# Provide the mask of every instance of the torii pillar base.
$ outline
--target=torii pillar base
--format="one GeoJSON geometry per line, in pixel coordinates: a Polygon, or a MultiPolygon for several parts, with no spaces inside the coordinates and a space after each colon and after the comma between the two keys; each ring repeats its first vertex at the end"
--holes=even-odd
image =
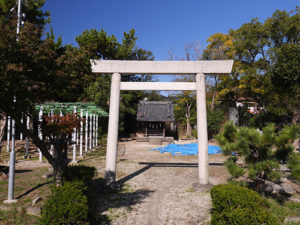
{"type": "Polygon", "coordinates": [[[5,204],[10,204],[17,203],[17,199],[13,199],[11,200],[6,200],[2,202],[5,204]]]}

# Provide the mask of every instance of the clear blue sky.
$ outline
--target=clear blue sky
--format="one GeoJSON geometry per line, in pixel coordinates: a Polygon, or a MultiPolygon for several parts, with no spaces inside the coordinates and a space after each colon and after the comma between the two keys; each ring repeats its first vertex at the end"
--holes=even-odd
{"type": "Polygon", "coordinates": [[[44,9],[50,11],[51,17],[51,22],[56,36],[62,35],[64,44],[69,44],[76,45],[75,37],[81,34],[84,30],[94,28],[98,30],[102,28],[109,34],[114,34],[120,41],[124,32],[134,28],[138,37],[137,46],[153,52],[156,60],[168,60],[168,51],[173,50],[174,55],[181,59],[184,55],[184,45],[190,42],[200,41],[202,49],[206,47],[206,39],[211,35],[218,32],[227,33],[230,28],[236,29],[253,18],[258,17],[260,21],[264,21],[268,17],[277,9],[289,11],[294,9],[299,2],[296,0],[250,0],[246,1],[240,0],[146,0],[89,0],[85,1],[81,0],[46,0],[44,9]]]}

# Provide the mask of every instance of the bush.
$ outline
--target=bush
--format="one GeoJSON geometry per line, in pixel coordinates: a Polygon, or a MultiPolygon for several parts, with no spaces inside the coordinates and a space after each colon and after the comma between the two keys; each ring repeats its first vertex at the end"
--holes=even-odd
{"type": "Polygon", "coordinates": [[[243,225],[248,224],[254,225],[267,224],[273,224],[271,225],[281,224],[281,222],[276,216],[271,213],[270,209],[270,205],[268,201],[254,191],[247,188],[236,185],[230,184],[225,184],[214,186],[211,190],[211,194],[213,207],[212,212],[212,218],[211,225],[239,224],[243,225]]]}
{"type": "Polygon", "coordinates": [[[85,184],[81,181],[75,181],[73,182],[65,182],[63,186],[55,187],[52,188],[52,193],[46,202],[43,208],[41,216],[41,224],[47,225],[54,224],[58,224],[62,225],[69,224],[74,224],[78,225],[83,224],[88,224],[87,220],[88,218],[88,205],[87,196],[85,195],[86,189],[85,184]]]}
{"type": "Polygon", "coordinates": [[[245,174],[245,172],[240,166],[236,164],[236,158],[230,158],[225,162],[224,166],[225,164],[225,166],[233,177],[236,178],[237,178],[245,174]]]}
{"type": "Polygon", "coordinates": [[[279,167],[279,163],[286,162],[293,150],[293,146],[292,144],[297,137],[300,127],[296,125],[286,126],[278,132],[276,132],[274,124],[270,124],[263,128],[262,132],[255,129],[254,128],[242,127],[237,128],[232,122],[230,123],[227,122],[224,127],[224,130],[218,134],[216,138],[222,149],[223,155],[231,156],[234,152],[237,158],[241,158],[244,159],[245,163],[243,170],[238,166],[235,160],[227,161],[225,165],[233,177],[236,178],[244,174],[243,171],[247,172],[248,178],[255,182],[262,180],[278,181],[281,175],[278,171],[279,167]]]}
{"type": "Polygon", "coordinates": [[[89,181],[91,181],[95,175],[96,169],[95,167],[91,167],[82,165],[77,165],[73,166],[69,166],[67,170],[66,180],[69,181],[82,181],[87,185],[89,181]]]}
{"type": "Polygon", "coordinates": [[[300,155],[294,152],[290,155],[289,159],[288,166],[291,171],[291,175],[294,180],[299,181],[300,181],[300,155]]]}

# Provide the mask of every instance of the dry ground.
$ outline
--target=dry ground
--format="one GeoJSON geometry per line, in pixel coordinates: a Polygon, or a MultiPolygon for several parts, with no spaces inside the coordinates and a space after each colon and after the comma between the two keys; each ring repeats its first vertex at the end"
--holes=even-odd
{"type": "MultiPolygon", "coordinates": [[[[93,211],[101,218],[103,222],[99,224],[133,225],[154,224],[152,225],[175,224],[209,224],[211,204],[210,194],[208,189],[202,189],[197,186],[198,178],[197,156],[173,156],[169,154],[162,154],[156,151],[149,151],[149,149],[155,148],[160,146],[152,146],[147,143],[137,143],[133,141],[119,143],[119,148],[117,168],[117,179],[123,186],[122,191],[101,193],[95,195],[93,211]]],[[[17,208],[25,208],[31,205],[31,201],[40,195],[45,200],[50,192],[51,178],[46,179],[41,177],[48,169],[49,163],[38,163],[38,156],[33,146],[31,153],[33,158],[24,160],[22,158],[23,152],[18,150],[17,154],[15,192],[15,196],[18,200],[17,208]]],[[[210,183],[214,185],[222,183],[226,183],[230,176],[223,164],[225,157],[219,154],[209,156],[209,167],[210,183]]],[[[105,142],[97,150],[90,153],[82,160],[78,163],[97,167],[97,178],[103,178],[105,170],[105,142]]],[[[278,205],[274,208],[280,215],[283,206],[288,213],[286,221],[291,221],[285,224],[300,224],[299,220],[300,208],[300,198],[298,194],[292,198],[297,199],[284,205],[278,205]]],[[[0,224],[34,224],[36,223],[37,219],[27,218],[24,214],[24,209],[17,212],[21,215],[18,218],[18,223],[14,221],[9,223],[0,220],[0,224]]],[[[7,198],[7,181],[0,181],[0,210],[7,207],[1,202],[7,198]]],[[[0,155],[0,166],[7,165],[8,156],[5,152],[0,155]]],[[[10,217],[15,214],[8,214],[6,219],[10,217]]],[[[296,191],[300,194],[300,188],[296,191]]],[[[20,146],[19,150],[23,150],[20,146]]]]}
{"type": "MultiPolygon", "coordinates": [[[[129,185],[130,193],[137,193],[135,204],[129,205],[126,203],[120,204],[116,207],[107,207],[103,214],[107,215],[109,219],[112,219],[112,224],[171,224],[208,224],[210,220],[210,212],[211,204],[209,190],[200,190],[194,187],[198,180],[197,156],[173,156],[169,154],[162,154],[156,151],[148,151],[149,149],[159,147],[157,146],[152,146],[147,143],[137,143],[133,141],[131,142],[119,143],[120,146],[125,145],[126,149],[125,153],[122,157],[122,152],[118,155],[117,174],[119,182],[129,185]]],[[[210,167],[209,165],[210,182],[215,185],[221,183],[225,183],[230,176],[223,166],[225,158],[221,155],[211,155],[209,158],[210,167]]],[[[104,166],[98,172],[104,174],[104,166]]]]}
{"type": "MultiPolygon", "coordinates": [[[[129,142],[119,142],[120,150],[118,155],[117,174],[117,178],[125,187],[122,193],[107,195],[110,197],[99,198],[98,202],[100,206],[98,212],[113,224],[156,224],[207,224],[210,219],[210,215],[209,211],[211,207],[209,190],[200,190],[194,187],[198,180],[197,156],[174,156],[153,151],[147,151],[160,146],[152,146],[147,143],[136,143],[134,140],[129,142]],[[126,150],[124,154],[124,145],[126,150]]],[[[50,194],[51,179],[42,178],[41,175],[47,171],[48,163],[38,163],[37,153],[29,160],[22,159],[22,152],[19,152],[17,157],[16,170],[16,187],[15,195],[20,205],[24,207],[30,206],[32,200],[40,195],[44,200],[50,194]]],[[[222,155],[209,156],[210,167],[209,165],[210,181],[213,184],[225,183],[229,176],[226,170],[222,165],[224,158],[222,155]]],[[[105,169],[105,147],[103,146],[97,150],[91,153],[83,160],[80,163],[87,165],[95,166],[99,177],[103,177],[105,169]]],[[[7,181],[0,181],[0,203],[7,198],[7,181]]],[[[1,155],[2,166],[7,165],[8,155],[1,155]]]]}

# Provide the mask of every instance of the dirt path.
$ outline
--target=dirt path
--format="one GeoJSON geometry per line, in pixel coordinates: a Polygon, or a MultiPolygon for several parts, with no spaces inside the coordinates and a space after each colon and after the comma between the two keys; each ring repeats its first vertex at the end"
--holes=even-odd
{"type": "MultiPolygon", "coordinates": [[[[162,154],[156,151],[148,151],[159,146],[151,146],[146,143],[137,143],[132,141],[119,143],[120,146],[126,146],[126,150],[124,155],[118,155],[117,174],[117,180],[124,185],[125,189],[123,193],[111,193],[99,197],[96,210],[100,216],[110,221],[110,224],[121,225],[151,225],[176,224],[180,225],[193,224],[208,224],[210,220],[210,216],[211,202],[209,190],[200,190],[194,186],[198,181],[198,177],[197,156],[173,156],[169,154],[162,154]]],[[[41,175],[47,171],[48,163],[40,163],[36,160],[19,160],[16,164],[16,169],[21,171],[22,173],[16,177],[16,196],[24,194],[28,190],[33,190],[28,194],[24,195],[23,200],[29,201],[38,196],[47,196],[50,190],[47,183],[47,179],[41,179],[41,175]],[[40,182],[46,182],[45,185],[40,186],[40,182]]],[[[223,165],[225,158],[221,155],[209,156],[209,165],[210,182],[213,184],[225,183],[229,175],[223,165]]],[[[105,162],[104,149],[90,153],[81,163],[96,167],[100,178],[104,176],[105,168],[105,162]]],[[[6,199],[7,187],[5,182],[0,197],[2,199],[6,199]]]]}
{"type": "MultiPolygon", "coordinates": [[[[126,204],[115,207],[109,208],[103,213],[112,219],[112,224],[122,225],[125,224],[145,224],[149,225],[170,224],[208,224],[210,220],[210,212],[211,204],[209,190],[199,190],[194,188],[198,178],[197,156],[172,156],[168,154],[162,154],[158,152],[147,150],[158,146],[150,146],[144,143],[127,142],[125,155],[119,157],[119,162],[117,166],[117,174],[119,181],[130,186],[130,192],[135,193],[141,193],[141,191],[148,193],[142,197],[138,196],[142,199],[131,205],[126,204]]],[[[224,157],[220,155],[209,156],[209,161],[211,164],[209,168],[212,184],[225,183],[229,176],[226,170],[222,165],[224,161],[224,157]]]]}
{"type": "MultiPolygon", "coordinates": [[[[148,151],[159,146],[151,146],[146,143],[137,143],[132,141],[118,143],[122,150],[118,156],[117,171],[117,181],[123,185],[123,189],[116,191],[102,191],[91,192],[94,200],[90,202],[94,205],[91,210],[102,220],[93,224],[99,224],[128,225],[165,225],[173,224],[178,225],[209,224],[210,220],[211,199],[209,189],[203,189],[197,185],[198,179],[198,156],[173,156],[169,154],[162,154],[156,151],[148,151]],[[126,145],[125,155],[123,150],[126,145]]],[[[33,158],[25,160],[21,157],[22,153],[20,153],[16,164],[15,189],[15,195],[25,208],[30,206],[32,200],[39,196],[45,200],[50,193],[51,179],[42,178],[43,174],[48,171],[49,164],[45,162],[40,164],[36,153],[33,158]]],[[[226,157],[219,155],[209,155],[209,170],[210,184],[215,185],[225,183],[230,176],[223,164],[226,157]]],[[[103,145],[98,147],[97,151],[90,152],[80,163],[86,165],[97,167],[98,176],[95,182],[102,182],[105,170],[105,146],[103,145]]],[[[286,206],[286,210],[290,213],[285,222],[299,222],[298,209],[293,206],[293,202],[299,203],[299,195],[291,197],[293,210],[286,206]]],[[[7,180],[0,181],[0,203],[7,198],[7,180]]],[[[299,185],[291,183],[291,184],[299,194],[299,185]]]]}

